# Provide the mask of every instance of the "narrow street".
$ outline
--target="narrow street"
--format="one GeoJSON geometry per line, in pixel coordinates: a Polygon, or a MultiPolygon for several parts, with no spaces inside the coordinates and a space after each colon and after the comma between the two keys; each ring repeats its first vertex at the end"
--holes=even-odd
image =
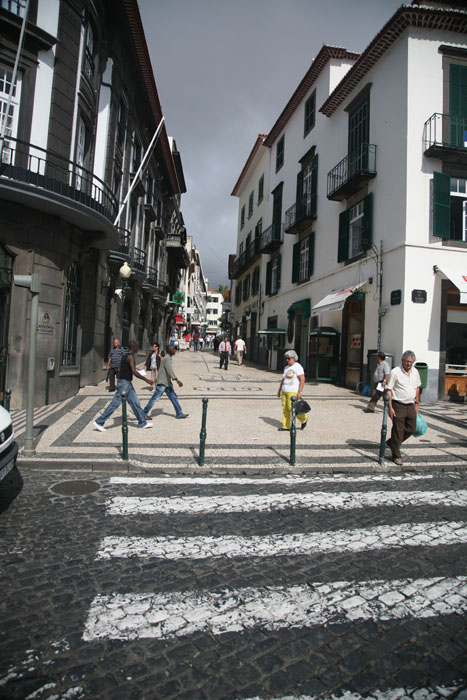
{"type": "Polygon", "coordinates": [[[319,698],[465,698],[467,685],[467,579],[464,571],[467,552],[467,478],[464,473],[393,475],[242,476],[112,475],[22,469],[0,485],[1,572],[0,698],[141,698],[182,699],[319,698]]]}

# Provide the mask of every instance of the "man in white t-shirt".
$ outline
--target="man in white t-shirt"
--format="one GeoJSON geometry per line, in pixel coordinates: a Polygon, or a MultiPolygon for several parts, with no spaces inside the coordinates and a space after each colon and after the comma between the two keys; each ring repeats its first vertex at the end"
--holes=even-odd
{"type": "Polygon", "coordinates": [[[247,351],[246,348],[246,344],[244,340],[240,337],[236,339],[235,346],[234,345],[235,352],[237,356],[238,365],[241,366],[243,363],[243,359],[244,353],[245,355],[247,351]]]}
{"type": "MultiPolygon", "coordinates": [[[[298,354],[294,351],[289,349],[285,354],[287,365],[284,370],[280,385],[278,391],[278,397],[282,399],[283,416],[282,425],[278,431],[286,431],[290,430],[291,424],[292,397],[294,396],[298,399],[302,399],[302,393],[305,382],[305,376],[303,367],[298,362],[298,354]]],[[[301,423],[302,430],[307,426],[307,418],[306,414],[297,414],[297,417],[301,423]]]]}

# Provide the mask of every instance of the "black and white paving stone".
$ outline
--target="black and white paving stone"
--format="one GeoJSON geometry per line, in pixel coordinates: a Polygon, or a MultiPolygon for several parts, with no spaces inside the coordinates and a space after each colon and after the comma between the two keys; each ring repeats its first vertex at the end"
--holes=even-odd
{"type": "Polygon", "coordinates": [[[61,496],[51,489],[56,482],[79,480],[79,473],[15,471],[0,487],[0,698],[126,698],[266,700],[356,700],[360,698],[429,700],[467,697],[467,476],[462,471],[442,474],[265,477],[140,475],[133,477],[92,474],[100,489],[86,495],[61,496]]]}

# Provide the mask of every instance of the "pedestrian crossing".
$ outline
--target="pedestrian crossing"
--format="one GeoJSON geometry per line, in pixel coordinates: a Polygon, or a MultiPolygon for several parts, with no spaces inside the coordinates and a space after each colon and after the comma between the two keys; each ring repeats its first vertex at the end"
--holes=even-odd
{"type": "MultiPolygon", "coordinates": [[[[464,565],[467,552],[467,482],[461,474],[416,476],[283,477],[259,478],[236,477],[111,477],[103,505],[108,525],[97,548],[95,561],[105,568],[107,582],[113,566],[125,572],[126,587],[111,586],[97,592],[89,607],[82,636],[88,644],[110,639],[138,645],[147,640],[185,644],[206,634],[221,655],[226,638],[232,646],[256,645],[265,637],[280,646],[275,656],[289,659],[298,633],[303,640],[298,662],[310,665],[310,677],[305,684],[291,672],[285,695],[274,694],[274,681],[262,676],[263,694],[251,694],[247,685],[237,691],[238,700],[314,698],[303,691],[313,676],[317,683],[327,666],[339,670],[331,694],[318,697],[365,698],[365,691],[355,692],[370,672],[379,684],[368,697],[391,698],[417,697],[428,698],[449,697],[444,687],[459,688],[467,684],[467,674],[460,669],[455,657],[467,651],[467,631],[467,572],[464,565]],[[393,687],[394,670],[384,675],[370,649],[377,629],[383,639],[390,629],[408,647],[429,628],[440,630],[438,654],[444,665],[440,670],[427,660],[432,650],[419,641],[416,658],[387,647],[385,652],[393,665],[398,658],[400,678],[408,668],[418,685],[393,687]],[[330,645],[316,639],[334,640],[344,630],[367,655],[367,664],[348,672],[345,657],[337,658],[330,645]]],[[[202,698],[221,697],[210,690],[208,677],[202,698]]],[[[229,657],[238,671],[246,661],[229,657]]]]}

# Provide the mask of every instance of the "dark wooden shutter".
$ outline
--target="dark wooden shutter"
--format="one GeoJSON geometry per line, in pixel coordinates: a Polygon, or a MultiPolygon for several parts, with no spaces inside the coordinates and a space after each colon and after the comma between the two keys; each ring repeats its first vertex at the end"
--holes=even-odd
{"type": "Polygon", "coordinates": [[[272,271],[272,261],[267,262],[266,271],[266,295],[271,295],[271,291],[272,271]]]}
{"type": "Polygon", "coordinates": [[[294,244],[293,249],[293,253],[292,276],[292,283],[297,283],[299,280],[299,274],[300,252],[300,242],[294,244]]]}
{"type": "Polygon", "coordinates": [[[446,239],[450,239],[450,176],[439,172],[434,172],[433,187],[433,235],[446,239]]]}
{"type": "Polygon", "coordinates": [[[348,259],[349,243],[349,232],[350,210],[346,210],[340,214],[339,219],[339,226],[338,249],[338,256],[337,258],[338,262],[343,262],[348,259]]]}
{"type": "Polygon", "coordinates": [[[454,146],[463,148],[465,140],[464,132],[467,130],[467,66],[451,64],[450,67],[449,100],[450,116],[450,143],[454,146]]]}
{"type": "Polygon", "coordinates": [[[302,219],[304,215],[303,196],[303,170],[301,170],[297,173],[296,196],[296,222],[302,219]]]}
{"type": "Polygon", "coordinates": [[[315,232],[311,232],[309,239],[309,250],[308,273],[309,278],[313,275],[314,271],[315,244],[315,232]]]}
{"type": "Polygon", "coordinates": [[[316,218],[317,214],[317,196],[318,174],[318,154],[315,154],[312,161],[312,170],[311,193],[311,197],[310,210],[309,210],[311,217],[316,218]]]}
{"type": "Polygon", "coordinates": [[[280,255],[278,256],[277,275],[277,286],[275,291],[278,292],[280,288],[281,284],[281,262],[282,256],[280,255]]]}
{"type": "Polygon", "coordinates": [[[364,208],[364,218],[363,222],[362,243],[362,250],[368,250],[372,247],[373,231],[373,193],[370,193],[364,200],[363,206],[364,208]]]}

